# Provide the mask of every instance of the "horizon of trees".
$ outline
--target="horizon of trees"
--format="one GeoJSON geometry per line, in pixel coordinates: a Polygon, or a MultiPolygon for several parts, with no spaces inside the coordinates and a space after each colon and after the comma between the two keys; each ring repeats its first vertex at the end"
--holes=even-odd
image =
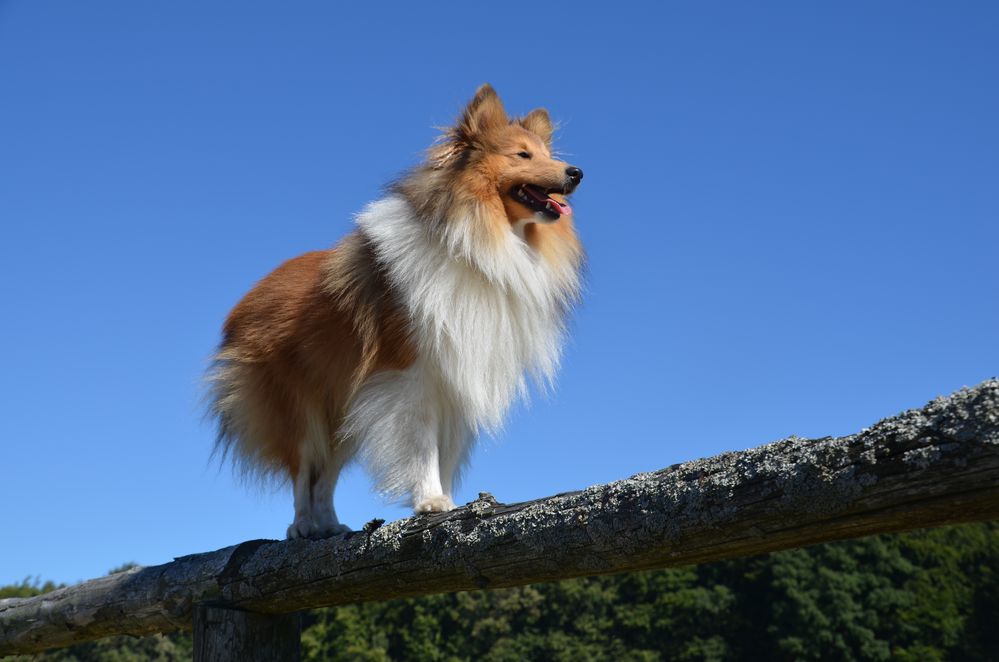
{"type": "MultiPolygon", "coordinates": [[[[988,522],[877,536],[695,566],[573,580],[506,589],[447,594],[314,610],[303,615],[302,651],[304,660],[383,662],[401,660],[501,662],[525,660],[592,660],[648,662],[656,660],[999,660],[999,522],[988,522]]],[[[192,659],[190,632],[141,638],[115,637],[31,656],[8,658],[86,662],[180,661],[192,659]]],[[[27,597],[58,588],[54,583],[28,579],[0,589],[0,597],[27,597]]]]}

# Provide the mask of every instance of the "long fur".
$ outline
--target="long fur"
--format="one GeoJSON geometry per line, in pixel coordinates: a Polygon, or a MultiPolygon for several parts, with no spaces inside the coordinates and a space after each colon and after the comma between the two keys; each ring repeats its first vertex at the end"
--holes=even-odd
{"type": "Polygon", "coordinates": [[[218,447],[233,454],[248,471],[292,479],[296,513],[288,537],[330,535],[347,529],[337,519],[331,501],[340,469],[355,456],[363,459],[381,492],[396,498],[409,496],[417,512],[451,509],[454,484],[478,433],[498,430],[513,400],[526,394],[526,375],[548,385],[556,373],[564,337],[566,315],[579,294],[582,253],[568,214],[553,221],[517,202],[510,187],[526,183],[568,192],[578,181],[565,185],[566,165],[550,157],[551,125],[543,109],[509,121],[495,92],[484,85],[456,124],[431,150],[426,163],[399,181],[386,197],[369,205],[357,218],[357,229],[332,250],[312,252],[289,261],[262,280],[234,309],[224,325],[223,340],[211,371],[211,408],[219,423],[218,447]],[[516,157],[528,149],[531,159],[516,157]]]}

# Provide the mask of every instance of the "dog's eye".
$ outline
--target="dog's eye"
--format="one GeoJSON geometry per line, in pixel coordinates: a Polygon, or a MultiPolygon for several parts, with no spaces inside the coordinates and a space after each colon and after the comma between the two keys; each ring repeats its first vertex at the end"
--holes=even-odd
{"type": "Polygon", "coordinates": [[[526,151],[522,151],[517,154],[520,158],[526,159],[530,159],[532,158],[532,154],[526,151]]]}

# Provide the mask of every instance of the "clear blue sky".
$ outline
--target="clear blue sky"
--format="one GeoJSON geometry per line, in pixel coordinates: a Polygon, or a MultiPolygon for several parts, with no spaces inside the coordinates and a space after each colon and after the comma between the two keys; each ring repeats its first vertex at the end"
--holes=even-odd
{"type": "MultiPolygon", "coordinates": [[[[281,536],[292,515],[290,490],[248,489],[208,460],[214,433],[200,418],[200,380],[226,312],[256,280],[289,256],[333,244],[350,229],[352,214],[380,194],[381,186],[413,163],[481,82],[490,81],[514,113],[545,105],[562,124],[557,144],[587,175],[573,203],[589,257],[588,283],[556,393],[517,410],[503,434],[480,445],[457,500],[463,503],[485,489],[504,502],[544,496],[786,436],[840,435],[999,373],[999,5],[991,2],[697,3],[559,3],[526,11],[491,3],[374,3],[28,2],[0,2],[0,348],[0,584],[36,575],[64,582],[90,578],[126,561],[151,564],[253,538],[281,536]]],[[[340,518],[356,527],[375,516],[395,519],[407,512],[372,495],[366,477],[355,469],[337,491],[340,518]]]]}

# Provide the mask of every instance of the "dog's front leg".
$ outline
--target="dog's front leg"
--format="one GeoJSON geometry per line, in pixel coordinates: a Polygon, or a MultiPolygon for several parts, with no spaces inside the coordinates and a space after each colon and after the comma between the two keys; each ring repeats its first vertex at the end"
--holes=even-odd
{"type": "MultiPolygon", "coordinates": [[[[405,463],[410,484],[411,504],[415,513],[438,512],[446,512],[455,507],[449,490],[444,489],[441,472],[441,458],[442,454],[440,408],[433,403],[431,397],[426,397],[423,411],[413,416],[413,424],[407,449],[410,454],[405,463]]],[[[450,486],[450,475],[446,481],[450,486]]]]}
{"type": "Polygon", "coordinates": [[[408,496],[415,513],[442,512],[455,508],[450,491],[455,466],[446,444],[442,444],[442,435],[446,437],[453,426],[442,422],[449,421],[449,400],[436,379],[418,364],[405,370],[384,372],[370,378],[358,394],[347,417],[347,430],[359,441],[361,453],[381,492],[396,497],[408,496]],[[442,463],[449,472],[442,477],[442,463]]]}

